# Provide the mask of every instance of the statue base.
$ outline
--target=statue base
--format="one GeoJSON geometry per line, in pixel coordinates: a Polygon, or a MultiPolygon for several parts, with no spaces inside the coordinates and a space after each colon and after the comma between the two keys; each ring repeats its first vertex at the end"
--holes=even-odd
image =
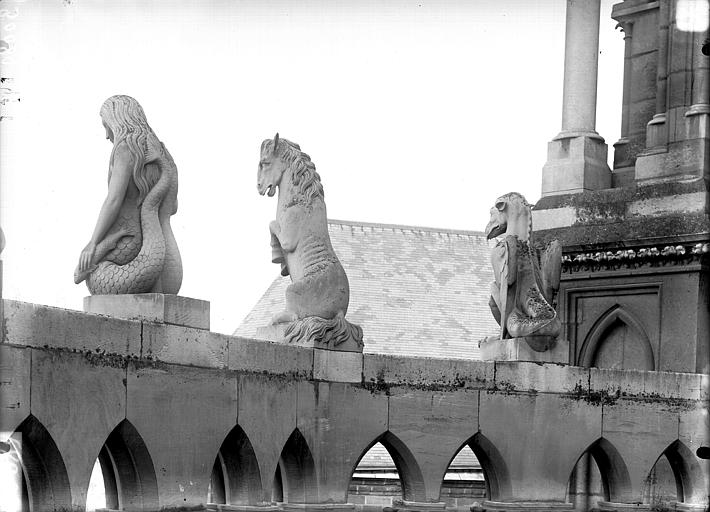
{"type": "Polygon", "coordinates": [[[140,320],[177,325],[199,329],[210,330],[210,302],[171,294],[151,293],[144,294],[98,295],[84,297],[84,312],[98,314],[133,320],[140,320]]]}
{"type": "Polygon", "coordinates": [[[362,353],[363,351],[363,345],[357,342],[352,336],[343,342],[336,345],[331,341],[325,342],[321,342],[315,339],[306,339],[300,338],[287,343],[285,337],[285,332],[292,323],[279,323],[257,328],[256,333],[256,338],[259,339],[281,343],[286,343],[293,345],[332,351],[362,353]]]}
{"type": "Polygon", "coordinates": [[[529,336],[502,340],[495,337],[489,337],[479,341],[479,353],[482,360],[487,361],[519,361],[538,362],[569,363],[569,340],[557,339],[547,336],[529,336]]]}

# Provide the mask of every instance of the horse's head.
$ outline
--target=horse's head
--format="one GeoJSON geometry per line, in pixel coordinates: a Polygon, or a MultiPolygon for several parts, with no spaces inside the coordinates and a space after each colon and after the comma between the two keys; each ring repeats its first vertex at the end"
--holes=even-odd
{"type": "Polygon", "coordinates": [[[284,172],[289,165],[278,155],[278,150],[279,137],[277,133],[273,140],[267,139],[262,144],[260,159],[257,178],[257,188],[260,195],[267,194],[270,198],[274,195],[281,182],[284,172]]]}
{"type": "Polygon", "coordinates": [[[516,192],[512,192],[499,197],[496,201],[494,206],[490,211],[491,216],[485,230],[488,239],[494,238],[507,232],[509,224],[513,224],[513,232],[517,234],[527,234],[530,215],[530,206],[522,195],[516,192]]]}

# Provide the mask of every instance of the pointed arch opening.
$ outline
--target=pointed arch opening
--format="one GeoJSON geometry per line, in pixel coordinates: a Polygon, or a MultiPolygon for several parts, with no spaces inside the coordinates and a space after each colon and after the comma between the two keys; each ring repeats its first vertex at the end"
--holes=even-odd
{"type": "Polygon", "coordinates": [[[707,497],[704,490],[704,481],[701,468],[691,450],[678,439],[666,448],[656,461],[644,483],[643,502],[651,504],[655,507],[671,506],[671,504],[679,502],[692,503],[700,502],[707,497]]]}
{"type": "Polygon", "coordinates": [[[483,475],[486,488],[486,495],[490,501],[502,501],[512,496],[512,490],[507,466],[503,458],[497,449],[481,432],[478,432],[465,443],[474,453],[480,465],[483,475]]]}
{"type": "Polygon", "coordinates": [[[281,453],[274,480],[280,479],[281,487],[281,501],[288,503],[317,503],[318,491],[318,486],[313,456],[307,442],[299,430],[295,429],[287,441],[281,453]]]}
{"type": "Polygon", "coordinates": [[[263,501],[262,493],[261,476],[256,456],[251,443],[243,429],[238,425],[232,429],[223,442],[216,457],[212,470],[208,495],[208,503],[238,505],[254,505],[263,501]]]}
{"type": "Polygon", "coordinates": [[[409,501],[424,501],[424,480],[420,469],[413,455],[402,441],[390,432],[386,432],[371,442],[352,468],[347,500],[349,503],[364,504],[380,506],[391,506],[394,499],[403,499],[409,501]]]}
{"type": "Polygon", "coordinates": [[[507,466],[497,449],[481,432],[477,432],[462,445],[452,457],[442,481],[441,498],[448,506],[461,507],[469,507],[475,502],[487,499],[493,501],[501,501],[511,496],[511,489],[507,466]]]}
{"type": "Polygon", "coordinates": [[[10,448],[8,452],[1,455],[8,467],[4,469],[12,474],[11,481],[3,481],[8,487],[3,494],[2,504],[8,508],[30,512],[49,510],[71,509],[71,496],[69,480],[62,456],[50,434],[37,418],[30,414],[18,427],[8,441],[10,448]],[[7,500],[14,500],[14,503],[3,503],[7,500]]]}
{"type": "Polygon", "coordinates": [[[596,509],[600,501],[624,502],[631,493],[630,477],[626,465],[618,451],[607,439],[600,438],[589,446],[578,459],[571,471],[568,482],[567,497],[566,501],[575,504],[575,509],[584,510],[596,509]]]}
{"type": "Polygon", "coordinates": [[[109,435],[98,455],[89,485],[89,491],[87,495],[87,511],[103,508],[114,510],[155,509],[159,507],[157,481],[151,457],[143,440],[133,425],[127,420],[123,420],[109,435]]]}
{"type": "Polygon", "coordinates": [[[604,313],[595,323],[584,340],[577,361],[578,365],[588,367],[627,369],[650,371],[655,370],[655,360],[653,350],[647,334],[642,324],[634,316],[619,305],[616,305],[604,313]]]}
{"type": "Polygon", "coordinates": [[[442,481],[440,496],[440,501],[445,502],[446,506],[458,510],[468,510],[474,502],[480,502],[488,498],[488,488],[482,467],[471,447],[466,443],[459,450],[450,462],[442,481]]]}

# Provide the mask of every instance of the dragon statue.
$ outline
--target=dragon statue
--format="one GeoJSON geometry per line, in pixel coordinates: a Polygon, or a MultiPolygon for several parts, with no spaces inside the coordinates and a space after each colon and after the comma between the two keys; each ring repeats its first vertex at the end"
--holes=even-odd
{"type": "Polygon", "coordinates": [[[493,315],[500,326],[500,339],[525,338],[532,348],[543,351],[560,334],[561,326],[554,306],[556,294],[559,288],[561,269],[561,244],[557,241],[552,241],[544,251],[537,251],[532,244],[532,216],[531,207],[520,193],[512,192],[498,198],[490,211],[491,217],[485,230],[488,239],[501,237],[491,253],[491,260],[496,281],[491,285],[491,297],[489,303],[493,315]]]}
{"type": "Polygon", "coordinates": [[[178,293],[182,280],[182,267],[180,255],[170,224],[170,218],[177,210],[177,194],[178,184],[177,169],[171,156],[149,126],[142,108],[134,98],[118,94],[105,101],[100,112],[107,138],[113,142],[109,171],[109,191],[100,213],[92,238],[83,251],[74,274],[75,284],[85,281],[91,294],[178,293]]]}
{"type": "Polygon", "coordinates": [[[276,219],[270,223],[272,262],[281,265],[281,275],[291,277],[292,282],[286,290],[286,309],[273,316],[272,325],[288,323],[284,335],[285,342],[309,341],[334,347],[351,339],[362,348],[362,329],[344,319],[349,303],[349,283],[345,272],[332,247],[328,230],[323,188],[318,174],[309,156],[301,151],[299,145],[276,135],[273,140],[267,138],[261,146],[257,183],[258,194],[273,197],[278,190],[277,210],[276,219]]]}

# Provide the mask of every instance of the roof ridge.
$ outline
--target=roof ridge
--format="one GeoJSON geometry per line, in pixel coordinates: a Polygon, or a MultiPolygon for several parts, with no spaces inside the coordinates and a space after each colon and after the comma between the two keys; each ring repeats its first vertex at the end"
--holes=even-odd
{"type": "Polygon", "coordinates": [[[378,223],[355,221],[338,220],[329,218],[327,221],[329,225],[341,225],[355,227],[365,227],[385,229],[391,229],[417,231],[422,231],[434,233],[454,234],[470,236],[486,236],[485,232],[481,231],[452,229],[448,228],[440,228],[406,225],[382,223],[378,223]]]}

